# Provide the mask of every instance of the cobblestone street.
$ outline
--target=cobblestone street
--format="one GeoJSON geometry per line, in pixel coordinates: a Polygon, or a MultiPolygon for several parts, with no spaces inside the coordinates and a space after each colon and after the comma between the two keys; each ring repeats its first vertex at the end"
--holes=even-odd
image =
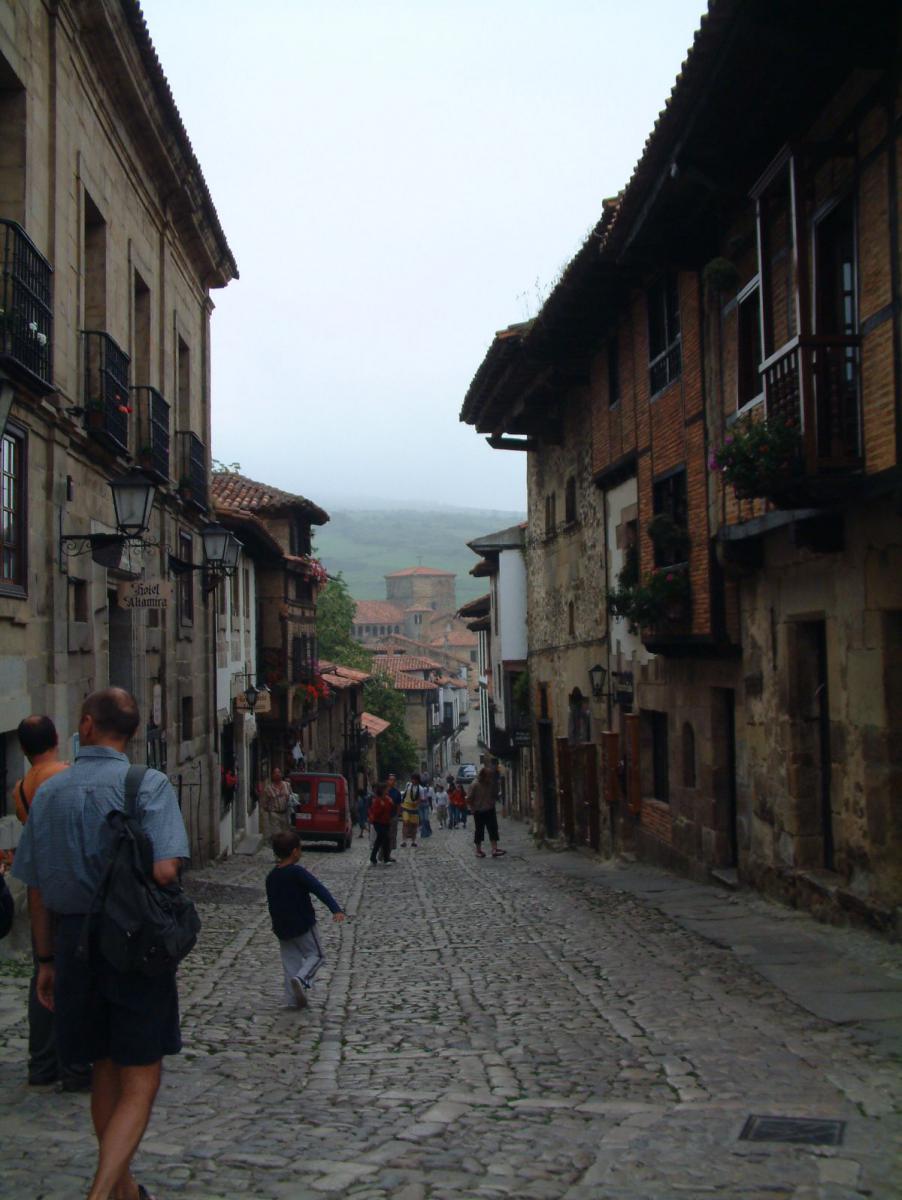
{"type": "MultiPolygon", "coordinates": [[[[328,960],[305,1012],[284,1009],[277,945],[269,929],[262,886],[270,857],[235,858],[190,876],[205,921],[201,943],[181,971],[185,1052],[168,1065],[153,1120],[136,1161],[136,1176],[162,1200],[175,1196],[230,1200],[250,1196],[289,1200],[330,1194],[360,1200],[465,1200],[472,1197],[651,1200],[675,1197],[891,1197],[899,1195],[902,1080],[889,1037],[902,1008],[891,990],[884,1023],[839,1025],[812,1014],[754,969],[747,956],[702,935],[618,883],[620,870],[572,853],[536,851],[520,825],[503,822],[507,858],[477,860],[469,833],[440,831],[420,849],[396,851],[399,865],[370,868],[364,840],[343,855],[330,848],[305,850],[304,861],[345,905],[352,919],[339,928],[319,909],[328,960]],[[739,1140],[745,1121],[750,1115],[822,1117],[847,1122],[841,1146],[739,1140]]],[[[0,1116],[7,1150],[0,1186],[3,1196],[67,1200],[84,1194],[94,1158],[87,1097],[25,1087],[26,979],[7,970],[0,979],[0,1116]]],[[[902,981],[901,951],[863,934],[824,929],[839,973],[902,981]]],[[[708,888],[703,903],[751,922],[780,945],[783,932],[806,935],[812,921],[756,899],[708,888]]]]}

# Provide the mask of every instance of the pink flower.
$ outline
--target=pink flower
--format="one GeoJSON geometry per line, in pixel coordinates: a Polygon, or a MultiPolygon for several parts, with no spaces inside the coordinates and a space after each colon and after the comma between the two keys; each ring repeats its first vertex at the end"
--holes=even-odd
{"type": "Polygon", "coordinates": [[[732,435],[729,435],[725,438],[724,443],[725,445],[729,445],[733,443],[734,439],[732,435]]]}
{"type": "Polygon", "coordinates": [[[669,582],[673,581],[675,577],[672,573],[668,573],[665,579],[669,582]]]}

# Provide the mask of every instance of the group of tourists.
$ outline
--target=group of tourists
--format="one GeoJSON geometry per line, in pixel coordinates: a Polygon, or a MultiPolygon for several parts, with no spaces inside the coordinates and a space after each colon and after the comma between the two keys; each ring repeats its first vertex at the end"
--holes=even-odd
{"type": "Polygon", "coordinates": [[[506,852],[500,848],[495,804],[498,789],[496,773],[484,766],[467,791],[450,775],[446,784],[438,780],[434,788],[418,773],[413,773],[403,792],[398,788],[396,775],[390,773],[385,783],[376,783],[371,792],[363,792],[359,800],[358,813],[359,838],[372,829],[371,863],[395,863],[392,852],[397,849],[416,849],[423,840],[433,835],[432,820],[433,814],[440,829],[466,828],[468,815],[472,813],[474,820],[474,843],[477,857],[486,857],[482,846],[488,834],[492,857],[501,857],[506,852]]]}

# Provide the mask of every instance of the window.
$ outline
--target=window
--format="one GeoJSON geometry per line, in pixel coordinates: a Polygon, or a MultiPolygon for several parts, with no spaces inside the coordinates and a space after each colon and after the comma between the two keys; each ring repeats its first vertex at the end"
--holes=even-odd
{"type": "Polygon", "coordinates": [[[569,711],[569,721],[568,740],[572,743],[586,743],[591,741],[591,718],[589,700],[582,695],[581,690],[577,688],[570,694],[568,703],[569,711]]]}
{"type": "MultiPolygon", "coordinates": [[[[178,576],[178,600],[179,616],[181,624],[192,624],[194,616],[194,570],[185,570],[178,576]]],[[[179,547],[178,557],[186,564],[193,564],[193,537],[188,533],[180,533],[178,541],[179,547]]]]}
{"type": "Polygon", "coordinates": [[[609,407],[613,407],[619,403],[620,399],[619,340],[614,337],[609,340],[607,348],[608,401],[609,407]]]}
{"type": "Polygon", "coordinates": [[[575,606],[572,600],[568,602],[568,633],[570,637],[575,637],[575,606]]]}
{"type": "Polygon", "coordinates": [[[193,696],[184,696],[181,701],[181,739],[183,742],[192,740],[194,733],[193,696]]]}
{"type": "Polygon", "coordinates": [[[576,482],[575,477],[571,477],[566,481],[565,492],[565,525],[572,525],[576,523],[577,519],[576,488],[576,482]]]}
{"type": "Polygon", "coordinates": [[[25,464],[24,438],[8,430],[0,442],[0,591],[9,594],[25,595],[26,578],[25,464]]]}
{"type": "Polygon", "coordinates": [[[321,780],[317,782],[317,807],[337,807],[337,790],[335,782],[321,780]]]}
{"type": "Polygon", "coordinates": [[[685,788],[696,788],[696,762],[695,737],[692,725],[688,722],[684,722],[682,730],[683,783],[685,788]]]}
{"type": "Polygon", "coordinates": [[[653,503],[655,519],[651,526],[655,531],[652,536],[655,566],[668,566],[686,562],[688,558],[689,544],[686,481],[686,473],[683,468],[655,482],[653,486],[653,503]]]}
{"type": "Polygon", "coordinates": [[[138,272],[133,272],[134,325],[132,369],[134,382],[138,385],[146,385],[150,383],[151,333],[151,295],[148,287],[138,272]]]}
{"type": "Polygon", "coordinates": [[[289,524],[289,553],[296,556],[305,556],[311,554],[311,541],[309,525],[300,517],[294,517],[289,524]]]}
{"type": "Polygon", "coordinates": [[[243,614],[245,621],[249,620],[251,616],[250,593],[250,572],[249,568],[245,566],[243,570],[243,614]]]}
{"type": "Polygon", "coordinates": [[[189,346],[179,335],[177,341],[177,378],[176,382],[177,394],[179,428],[184,431],[190,430],[192,426],[191,417],[191,354],[189,346]]]}
{"type": "Polygon", "coordinates": [[[676,273],[667,272],[647,293],[649,344],[649,370],[650,392],[652,396],[679,377],[681,369],[681,342],[678,285],[676,273]]]}
{"type": "Polygon", "coordinates": [[[309,580],[300,575],[294,575],[292,578],[293,599],[298,602],[312,602],[312,586],[309,580]]]}
{"type": "Polygon", "coordinates": [[[312,804],[312,781],[308,780],[296,780],[291,782],[291,787],[296,797],[299,807],[307,808],[312,804]]]}
{"type": "Polygon", "coordinates": [[[553,492],[546,494],[545,501],[545,533],[546,537],[550,537],[554,535],[556,531],[556,494],[553,492]]]}
{"type": "MultiPolygon", "coordinates": [[[[237,627],[240,617],[241,593],[241,579],[238,570],[236,569],[230,581],[231,624],[233,628],[237,627]]],[[[226,590],[223,585],[222,590],[226,590]]]]}
{"type": "Polygon", "coordinates": [[[84,192],[84,329],[105,331],[107,324],[107,227],[103,217],[89,194],[84,192]]]}
{"type": "Polygon", "coordinates": [[[757,280],[739,296],[737,308],[737,407],[741,408],[759,397],[763,390],[763,383],[759,368],[762,358],[762,336],[759,286],[757,280]]]}
{"type": "Polygon", "coordinates": [[[86,580],[69,577],[69,612],[70,620],[77,622],[86,622],[89,616],[88,609],[88,586],[86,580]]]}

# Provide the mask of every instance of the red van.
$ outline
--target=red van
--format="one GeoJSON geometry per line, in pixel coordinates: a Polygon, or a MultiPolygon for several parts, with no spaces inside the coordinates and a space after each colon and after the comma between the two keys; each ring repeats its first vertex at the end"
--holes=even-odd
{"type": "Polygon", "coordinates": [[[294,814],[294,826],[304,840],[335,841],[339,850],[350,848],[352,841],[352,821],[350,809],[348,783],[344,776],[338,774],[318,773],[291,773],[288,778],[296,806],[294,814]]]}

